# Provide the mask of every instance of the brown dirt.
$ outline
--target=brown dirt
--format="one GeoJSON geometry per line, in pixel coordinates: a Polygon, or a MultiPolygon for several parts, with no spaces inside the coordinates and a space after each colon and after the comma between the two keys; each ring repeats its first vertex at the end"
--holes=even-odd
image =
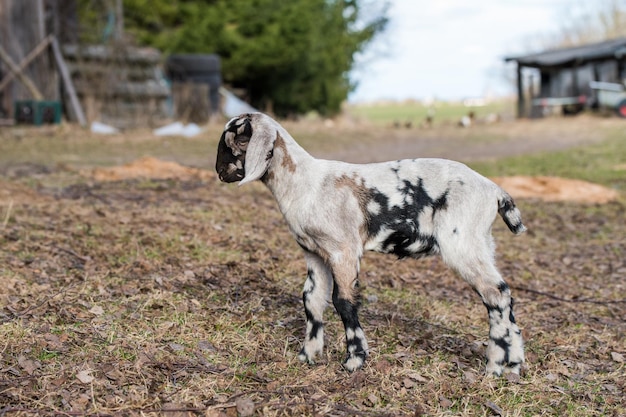
{"type": "Polygon", "coordinates": [[[180,180],[203,179],[208,180],[217,177],[214,173],[209,171],[195,168],[186,167],[174,162],[166,161],[151,157],[143,157],[122,166],[110,167],[100,167],[82,171],[83,175],[90,177],[98,181],[117,181],[121,180],[142,178],[151,179],[176,179],[180,180]]]}
{"type": "Polygon", "coordinates": [[[178,410],[185,415],[237,416],[238,404],[256,408],[255,415],[411,416],[416,415],[499,415],[624,416],[625,371],[624,361],[626,245],[623,206],[620,202],[588,207],[575,203],[523,201],[519,204],[530,232],[514,239],[501,221],[494,224],[499,266],[511,286],[516,302],[516,315],[526,340],[527,364],[522,379],[484,379],[484,344],[487,338],[486,312],[468,286],[435,259],[398,261],[391,257],[369,254],[363,259],[361,279],[363,296],[361,320],[371,345],[371,355],[365,369],[350,375],[341,369],[344,336],[339,319],[328,309],[325,353],[316,366],[302,365],[296,358],[305,325],[300,293],[307,268],[268,191],[256,183],[244,189],[212,181],[123,181],[71,185],[58,189],[27,189],[22,195],[47,199],[48,204],[33,204],[26,199],[14,205],[7,223],[0,227],[0,403],[8,416],[49,415],[165,415],[162,410],[178,410]]]}
{"type": "MultiPolygon", "coordinates": [[[[316,366],[303,365],[296,359],[306,324],[300,297],[307,267],[269,192],[258,183],[241,189],[219,183],[212,173],[160,160],[140,159],[123,166],[79,171],[44,169],[37,165],[21,165],[0,177],[0,416],[56,415],[85,416],[131,415],[280,416],[507,416],[626,417],[625,321],[626,231],[624,199],[602,204],[522,199],[518,203],[529,231],[514,238],[500,220],[494,224],[499,266],[515,297],[516,317],[525,338],[527,360],[522,378],[483,378],[488,317],[477,296],[437,258],[401,260],[369,253],[363,259],[360,277],[362,296],[361,320],[372,350],[365,369],[349,375],[340,366],[344,353],[344,333],[339,319],[329,307],[326,317],[325,351],[316,366]]],[[[541,195],[562,195],[562,184],[539,180],[541,195]]]]}
{"type": "MultiPolygon", "coordinates": [[[[538,177],[516,176],[493,178],[493,180],[505,189],[515,198],[537,198],[547,201],[569,201],[593,203],[605,203],[616,200],[619,195],[617,191],[595,184],[580,180],[574,180],[555,177],[537,176],[538,177]]],[[[214,173],[206,170],[186,167],[174,162],[165,161],[151,157],[144,157],[121,166],[102,168],[96,168],[81,171],[82,174],[98,181],[115,181],[140,178],[151,179],[175,179],[179,180],[202,179],[208,180],[216,177],[214,173]]]]}
{"type": "Polygon", "coordinates": [[[587,203],[599,203],[603,204],[616,200],[620,194],[616,191],[600,185],[591,183],[586,181],[544,176],[512,176],[510,177],[502,177],[492,178],[492,180],[502,187],[516,199],[527,198],[537,198],[546,201],[567,201],[587,203]]]}
{"type": "Polygon", "coordinates": [[[40,202],[48,201],[49,198],[41,195],[29,187],[25,186],[22,184],[9,181],[0,178],[0,207],[6,208],[10,206],[28,203],[30,204],[40,202]]]}

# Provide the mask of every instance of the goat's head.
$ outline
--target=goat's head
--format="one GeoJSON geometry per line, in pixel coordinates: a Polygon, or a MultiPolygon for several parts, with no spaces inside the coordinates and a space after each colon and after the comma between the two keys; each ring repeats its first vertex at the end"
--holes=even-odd
{"type": "Polygon", "coordinates": [[[260,113],[251,113],[241,115],[232,119],[227,123],[219,141],[216,164],[216,170],[221,181],[230,183],[238,181],[240,185],[256,180],[262,177],[268,169],[273,153],[273,148],[277,135],[277,131],[270,118],[260,113]]]}

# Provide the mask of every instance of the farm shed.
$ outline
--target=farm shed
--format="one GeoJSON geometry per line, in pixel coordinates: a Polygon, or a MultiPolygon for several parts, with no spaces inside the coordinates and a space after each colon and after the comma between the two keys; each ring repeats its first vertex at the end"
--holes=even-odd
{"type": "MultiPolygon", "coordinates": [[[[171,90],[162,73],[162,54],[155,49],[134,47],[123,33],[122,2],[94,1],[92,7],[99,7],[98,12],[108,24],[104,28],[80,26],[76,0],[0,0],[0,123],[42,121],[41,117],[30,116],[41,109],[48,110],[53,104],[55,113],[62,108],[69,120],[84,124],[97,120],[120,127],[158,124],[169,115],[168,103],[171,90]],[[79,43],[79,32],[89,32],[97,43],[88,45],[79,43]]],[[[43,117],[44,122],[60,120],[60,117],[43,117]]]]}
{"type": "Polygon", "coordinates": [[[619,93],[623,88],[626,77],[626,37],[574,47],[550,50],[522,56],[506,57],[504,62],[517,62],[517,117],[541,117],[555,107],[561,108],[564,114],[573,114],[585,108],[596,108],[601,104],[598,99],[599,90],[610,88],[619,93]]]}

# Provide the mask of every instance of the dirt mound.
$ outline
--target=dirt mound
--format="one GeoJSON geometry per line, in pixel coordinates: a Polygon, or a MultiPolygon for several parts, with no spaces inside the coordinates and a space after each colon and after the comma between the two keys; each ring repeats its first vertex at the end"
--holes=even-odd
{"type": "MultiPolygon", "coordinates": [[[[618,197],[618,192],[599,185],[579,180],[575,180],[556,177],[538,176],[534,177],[522,176],[492,178],[496,183],[505,189],[515,198],[537,198],[547,201],[568,201],[598,203],[604,203],[614,200],[618,197]]],[[[215,178],[215,174],[210,171],[187,167],[174,162],[166,161],[151,157],[144,157],[121,166],[101,168],[94,168],[81,173],[98,181],[113,181],[139,178],[162,179],[177,179],[181,180],[200,179],[206,180],[215,178]]]]}
{"type": "Polygon", "coordinates": [[[592,203],[606,203],[614,200],[618,198],[618,192],[614,190],[595,184],[586,181],[544,176],[529,177],[527,176],[513,176],[509,177],[504,177],[492,178],[492,180],[502,187],[515,198],[537,198],[547,201],[570,201],[592,203]]]}
{"type": "Polygon", "coordinates": [[[215,174],[209,171],[196,168],[186,167],[174,162],[166,161],[151,157],[144,157],[121,166],[101,168],[94,168],[87,171],[83,171],[83,175],[88,176],[98,181],[115,181],[127,179],[143,178],[158,179],[178,179],[182,180],[199,179],[207,180],[215,178],[215,174]]]}
{"type": "Polygon", "coordinates": [[[46,202],[48,201],[48,197],[41,195],[34,190],[22,184],[3,180],[0,179],[0,213],[2,213],[5,207],[11,206],[14,204],[33,204],[46,202]]]}

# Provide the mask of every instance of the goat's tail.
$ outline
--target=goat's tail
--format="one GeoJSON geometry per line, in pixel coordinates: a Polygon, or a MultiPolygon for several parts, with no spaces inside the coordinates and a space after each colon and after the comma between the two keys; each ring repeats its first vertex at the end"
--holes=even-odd
{"type": "Polygon", "coordinates": [[[498,198],[498,206],[499,204],[498,212],[510,230],[515,234],[520,234],[527,230],[522,221],[521,214],[519,210],[516,206],[511,196],[502,189],[498,198]]]}

